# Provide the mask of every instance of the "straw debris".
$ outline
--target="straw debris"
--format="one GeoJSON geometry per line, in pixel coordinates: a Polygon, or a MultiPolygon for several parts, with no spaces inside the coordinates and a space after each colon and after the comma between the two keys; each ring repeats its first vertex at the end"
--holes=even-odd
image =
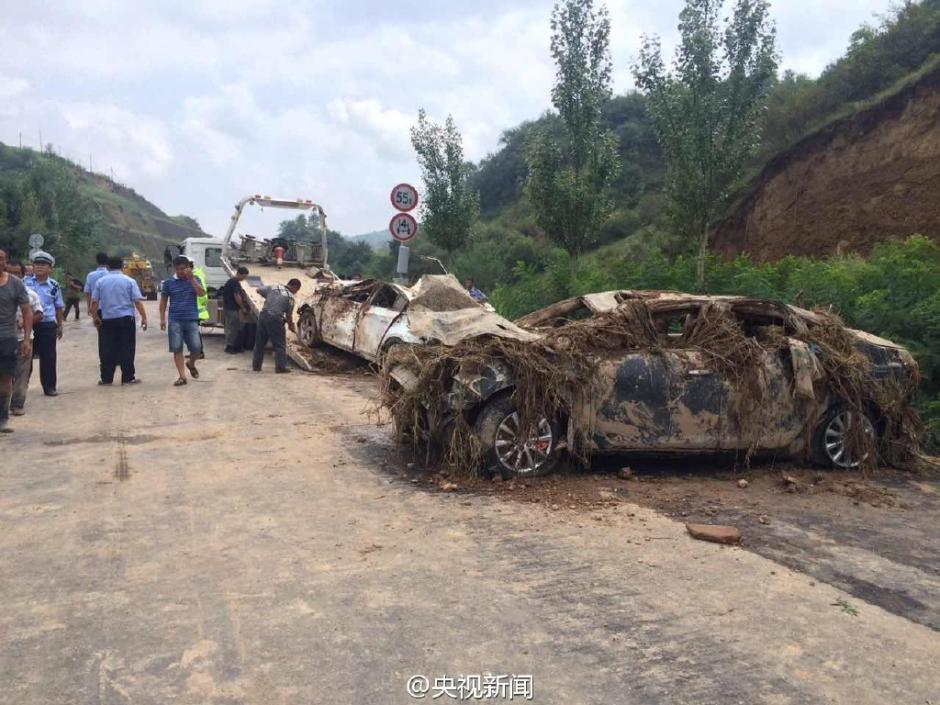
{"type": "MultiPolygon", "coordinates": [[[[473,395],[454,383],[455,375],[470,379],[496,364],[512,383],[512,396],[524,428],[537,423],[540,418],[568,420],[568,454],[588,463],[597,418],[595,400],[599,395],[598,362],[634,351],[656,356],[675,348],[699,352],[731,387],[727,420],[748,443],[745,464],[758,447],[760,437],[774,420],[774,394],[781,393],[780,381],[767,379],[764,356],[788,354],[790,337],[809,344],[822,371],[814,386],[816,405],[836,399],[857,415],[868,414],[881,432],[879,448],[860,423],[846,443],[854,457],[867,456],[864,467],[872,467],[880,460],[898,467],[919,466],[918,420],[909,402],[913,390],[874,377],[871,360],[858,349],[859,339],[834,315],[816,312],[812,323],[787,330],[781,325],[765,325],[746,331],[727,300],[690,301],[683,333],[670,335],[662,329],[664,312],[676,316],[676,300],[635,299],[585,320],[565,322],[558,327],[539,329],[539,338],[528,341],[489,336],[469,338],[454,345],[400,346],[386,358],[381,406],[389,411],[401,441],[423,449],[455,473],[475,473],[481,465],[481,447],[466,416],[449,412],[448,395],[473,395]],[[408,370],[411,382],[403,387],[390,372],[396,368],[408,370]]],[[[795,394],[790,374],[783,393],[795,394]]]]}

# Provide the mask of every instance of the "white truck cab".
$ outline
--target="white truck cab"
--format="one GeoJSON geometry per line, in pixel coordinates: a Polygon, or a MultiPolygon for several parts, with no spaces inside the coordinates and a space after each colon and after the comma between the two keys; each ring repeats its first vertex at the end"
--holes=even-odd
{"type": "Polygon", "coordinates": [[[196,267],[200,267],[205,271],[207,288],[212,291],[218,290],[226,283],[230,276],[223,265],[222,259],[225,243],[223,239],[210,237],[184,239],[178,247],[167,248],[168,268],[175,254],[182,254],[192,259],[196,267]]]}

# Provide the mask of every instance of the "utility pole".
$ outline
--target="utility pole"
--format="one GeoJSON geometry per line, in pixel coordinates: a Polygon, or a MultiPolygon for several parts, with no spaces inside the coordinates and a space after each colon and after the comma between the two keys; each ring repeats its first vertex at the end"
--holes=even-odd
{"type": "Polygon", "coordinates": [[[22,149],[22,131],[19,131],[19,148],[22,149]]]}
{"type": "Polygon", "coordinates": [[[44,148],[41,129],[40,127],[38,131],[39,135],[39,151],[41,155],[44,151],[44,148]]]}
{"type": "Polygon", "coordinates": [[[89,173],[93,173],[93,168],[92,155],[93,154],[89,153],[89,173]]]}

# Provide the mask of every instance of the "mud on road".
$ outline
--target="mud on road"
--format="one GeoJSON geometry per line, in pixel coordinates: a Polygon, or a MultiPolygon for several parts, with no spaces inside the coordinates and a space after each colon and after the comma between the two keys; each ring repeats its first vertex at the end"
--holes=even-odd
{"type": "Polygon", "coordinates": [[[548,476],[508,480],[456,476],[430,462],[424,454],[389,446],[387,438],[386,434],[356,435],[355,443],[366,444],[362,454],[405,481],[429,490],[492,497],[505,502],[535,505],[553,512],[567,511],[575,516],[578,527],[610,521],[604,510],[642,506],[680,522],[730,525],[740,529],[744,548],[842,589],[853,596],[940,631],[940,480],[890,468],[878,468],[867,472],[830,470],[758,457],[745,469],[736,458],[702,456],[669,458],[617,456],[598,458],[589,470],[564,470],[548,476]]]}
{"type": "Polygon", "coordinates": [[[177,389],[164,337],[152,329],[138,338],[138,387],[95,387],[95,331],[85,322],[68,324],[59,351],[60,397],[31,397],[13,435],[0,441],[0,674],[5,702],[51,704],[409,703],[405,685],[410,675],[453,676],[483,672],[533,674],[535,702],[570,705],[604,703],[835,703],[936,702],[940,636],[930,614],[938,614],[936,484],[882,481],[897,503],[877,507],[841,494],[780,491],[778,467],[749,471],[750,486],[741,490],[729,465],[699,476],[697,463],[661,466],[632,461],[638,480],[616,478],[619,463],[592,474],[549,477],[537,482],[449,488],[401,453],[368,413],[377,396],[374,378],[364,373],[275,375],[269,360],[261,374],[251,373],[247,357],[222,355],[222,337],[209,335],[200,379],[177,389]],[[691,540],[683,524],[698,513],[740,525],[745,545],[725,547],[691,540]]]}

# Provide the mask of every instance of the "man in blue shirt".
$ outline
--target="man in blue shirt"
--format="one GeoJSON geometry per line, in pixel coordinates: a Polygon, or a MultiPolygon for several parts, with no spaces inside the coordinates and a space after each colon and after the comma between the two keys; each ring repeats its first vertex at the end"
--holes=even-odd
{"type": "Polygon", "coordinates": [[[86,310],[90,310],[92,297],[95,285],[99,279],[107,274],[109,270],[108,267],[109,258],[107,254],[100,252],[96,254],[97,268],[88,273],[85,280],[84,291],[86,302],[86,310]]]}
{"type": "Polygon", "coordinates": [[[205,289],[193,275],[193,265],[186,256],[178,255],[173,261],[176,274],[173,278],[164,280],[161,289],[160,312],[161,330],[168,330],[169,350],[173,354],[178,376],[174,386],[181,386],[187,384],[185,368],[188,368],[193,378],[197,379],[199,375],[196,364],[202,349],[201,339],[198,327],[199,319],[197,297],[205,295],[205,289]],[[184,341],[190,354],[188,363],[184,365],[183,347],[184,341]],[[169,309],[169,326],[166,318],[169,309]]]}
{"type": "Polygon", "coordinates": [[[123,262],[120,257],[111,257],[108,263],[109,272],[97,280],[92,296],[92,302],[89,310],[91,315],[100,321],[99,336],[100,385],[108,386],[112,384],[116,366],[121,366],[121,384],[134,384],[140,381],[135,375],[136,329],[135,309],[140,313],[142,330],[147,330],[147,316],[142,302],[144,298],[136,281],[122,272],[123,262]]]}
{"type": "Polygon", "coordinates": [[[36,251],[33,256],[32,261],[34,274],[25,277],[24,284],[38,294],[43,308],[43,320],[34,327],[34,337],[33,346],[34,356],[39,359],[40,383],[46,396],[57,396],[57,340],[63,337],[63,311],[65,306],[61,286],[49,276],[56,259],[50,254],[43,251],[36,251]]]}
{"type": "Polygon", "coordinates": [[[487,301],[486,295],[477,287],[473,278],[466,278],[466,286],[468,293],[473,299],[479,303],[483,303],[487,301]]]}

